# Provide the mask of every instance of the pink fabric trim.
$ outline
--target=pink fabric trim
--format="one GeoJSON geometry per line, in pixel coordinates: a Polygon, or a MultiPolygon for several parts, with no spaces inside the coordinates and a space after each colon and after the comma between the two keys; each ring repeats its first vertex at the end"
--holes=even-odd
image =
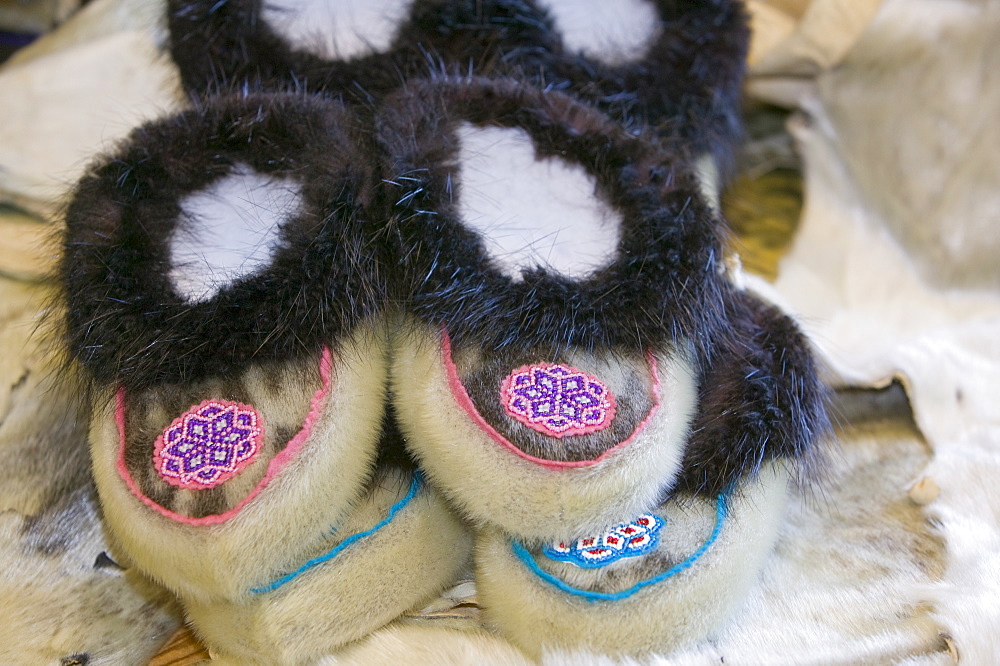
{"type": "Polygon", "coordinates": [[[117,463],[118,473],[132,493],[145,504],[166,517],[176,521],[196,526],[220,524],[232,518],[243,509],[245,505],[255,498],[274,477],[297,455],[319,417],[332,382],[332,353],[329,348],[324,348],[319,365],[322,384],[311,400],[310,409],[299,432],[290,440],[287,446],[270,460],[266,473],[259,483],[234,507],[224,513],[195,518],[176,513],[158,504],[143,493],[131,476],[125,463],[125,398],[123,389],[119,389],[116,395],[116,404],[115,417],[119,433],[120,444],[117,463]]]}
{"type": "Polygon", "coordinates": [[[658,366],[655,356],[650,352],[646,352],[653,381],[654,403],[645,419],[637,426],[627,439],[608,449],[595,459],[576,461],[557,461],[540,458],[527,454],[508,440],[483,418],[474,405],[459,377],[457,368],[453,362],[450,338],[446,330],[442,328],[442,355],[448,378],[449,386],[458,403],[480,428],[486,432],[493,440],[519,457],[544,467],[552,469],[586,467],[599,463],[617,451],[626,447],[634,440],[653,418],[660,408],[661,402],[660,396],[661,386],[658,374],[658,366]]]}

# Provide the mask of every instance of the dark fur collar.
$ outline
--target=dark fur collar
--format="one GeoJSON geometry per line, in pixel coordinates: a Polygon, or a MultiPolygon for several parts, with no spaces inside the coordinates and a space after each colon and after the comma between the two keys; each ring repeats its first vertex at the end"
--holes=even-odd
{"type": "Polygon", "coordinates": [[[412,79],[443,74],[523,77],[539,87],[558,90],[593,104],[627,126],[651,128],[676,151],[698,154],[711,151],[724,169],[729,166],[739,134],[739,102],[749,35],[746,13],[740,0],[654,0],[660,19],[658,35],[642,60],[620,66],[609,66],[566,49],[549,13],[533,0],[414,0],[388,51],[339,61],[323,59],[286,42],[267,25],[261,14],[262,0],[169,0],[171,52],[187,89],[198,96],[236,89],[306,89],[367,102],[376,101],[412,79]]]}
{"type": "Polygon", "coordinates": [[[386,260],[370,242],[374,220],[370,217],[374,161],[363,149],[357,123],[340,104],[303,95],[255,95],[240,98],[218,98],[195,109],[136,129],[121,149],[97,162],[78,184],[68,211],[62,275],[65,291],[68,346],[98,380],[138,388],[164,381],[182,382],[231,371],[254,358],[280,359],[334,344],[338,335],[386,301],[380,271],[386,260]],[[207,301],[188,304],[171,287],[166,246],[179,217],[179,200],[229,173],[239,161],[262,173],[287,175],[301,181],[305,212],[285,225],[280,246],[270,267],[232,283],[207,301]]]}
{"type": "Polygon", "coordinates": [[[701,199],[696,179],[686,165],[593,110],[560,93],[546,93],[511,80],[443,79],[412,83],[406,92],[387,99],[377,123],[378,138],[390,161],[383,177],[394,205],[390,231],[406,284],[403,296],[418,317],[434,325],[447,326],[455,345],[475,344],[491,350],[510,345],[543,347],[556,350],[568,346],[639,349],[710,339],[722,321],[720,219],[701,199]],[[517,283],[490,266],[482,239],[462,223],[455,200],[463,195],[456,174],[457,126],[460,122],[521,128],[531,136],[539,156],[554,156],[579,164],[596,179],[599,194],[625,218],[614,263],[585,280],[571,280],[538,268],[517,283]]]}

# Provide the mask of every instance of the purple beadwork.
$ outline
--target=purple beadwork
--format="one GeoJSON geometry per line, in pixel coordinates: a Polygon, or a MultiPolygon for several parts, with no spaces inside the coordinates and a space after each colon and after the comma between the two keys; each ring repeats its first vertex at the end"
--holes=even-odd
{"type": "Polygon", "coordinates": [[[511,373],[504,381],[501,388],[501,397],[507,414],[530,428],[553,437],[571,436],[598,431],[610,425],[615,413],[615,400],[607,386],[596,378],[575,368],[561,364],[534,364],[519,368],[511,373]]]}
{"type": "Polygon", "coordinates": [[[543,547],[543,554],[554,560],[569,562],[583,568],[599,568],[628,557],[642,555],[654,549],[659,542],[659,533],[665,523],[662,518],[654,514],[644,514],[630,522],[621,524],[607,532],[582,538],[570,544],[558,543],[543,547]]]}
{"type": "Polygon", "coordinates": [[[235,476],[258,455],[263,441],[263,421],[254,408],[239,403],[217,400],[210,400],[193,407],[171,423],[156,441],[154,448],[154,465],[161,477],[170,484],[187,489],[202,489],[214,487],[235,476]]]}

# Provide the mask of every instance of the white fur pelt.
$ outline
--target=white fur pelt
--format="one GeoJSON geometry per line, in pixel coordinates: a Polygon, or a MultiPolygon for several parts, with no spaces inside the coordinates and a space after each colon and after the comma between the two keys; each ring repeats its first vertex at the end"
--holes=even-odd
{"type": "Polygon", "coordinates": [[[831,43],[810,15],[827,11],[851,14],[850,3],[815,0],[789,36],[759,57],[759,68],[749,87],[759,96],[800,109],[791,127],[806,165],[806,206],[792,253],[784,259],[776,286],[781,298],[798,313],[842,385],[883,385],[896,376],[907,387],[917,424],[933,450],[933,459],[922,473],[942,487],[940,497],[926,507],[928,516],[938,522],[946,547],[946,568],[941,579],[919,591],[961,656],[970,663],[994,663],[1000,651],[1000,483],[1000,413],[995,404],[1000,391],[1000,247],[997,230],[1000,128],[995,117],[1000,104],[1000,5],[986,0],[949,3],[883,0],[870,20],[843,23],[853,27],[832,50],[808,54],[794,45],[831,43]],[[819,72],[813,79],[802,79],[802,71],[819,72]]]}

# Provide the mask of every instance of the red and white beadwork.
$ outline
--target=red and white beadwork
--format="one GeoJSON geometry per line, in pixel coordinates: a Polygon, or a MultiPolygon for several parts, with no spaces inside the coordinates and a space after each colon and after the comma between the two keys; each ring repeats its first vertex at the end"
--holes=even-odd
{"type": "Polygon", "coordinates": [[[659,533],[665,523],[662,518],[654,514],[644,514],[629,522],[621,524],[609,531],[601,534],[584,537],[568,544],[561,542],[543,547],[543,554],[554,560],[569,562],[583,568],[599,568],[624,558],[638,556],[649,552],[655,548],[659,541],[659,533]]]}
{"type": "Polygon", "coordinates": [[[541,363],[524,366],[515,370],[504,379],[501,388],[501,398],[507,414],[528,427],[549,436],[556,437],[572,436],[598,431],[610,425],[615,413],[615,399],[606,385],[597,378],[571,366],[560,364],[541,363]]]}
{"type": "Polygon", "coordinates": [[[155,469],[168,484],[188,489],[205,489],[217,486],[235,476],[256,458],[262,448],[264,431],[261,417],[254,408],[244,404],[220,400],[209,400],[193,407],[172,422],[155,441],[153,458],[155,469]]]}

